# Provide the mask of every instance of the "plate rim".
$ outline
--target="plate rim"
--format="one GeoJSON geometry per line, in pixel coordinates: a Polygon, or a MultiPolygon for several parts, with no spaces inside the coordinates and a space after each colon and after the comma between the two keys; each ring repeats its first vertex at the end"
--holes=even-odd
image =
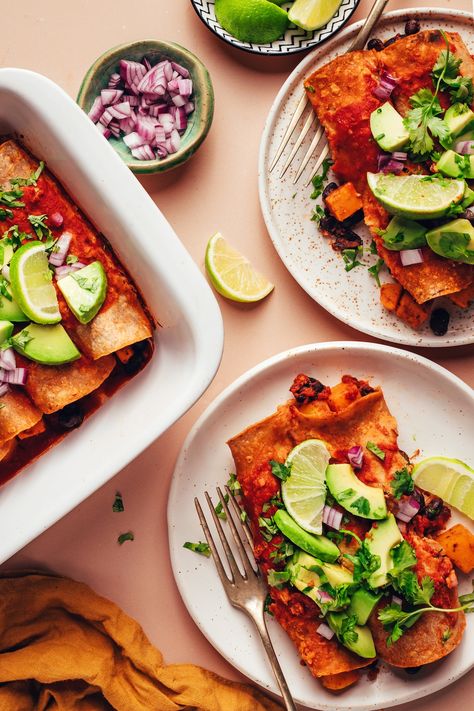
{"type": "MultiPolygon", "coordinates": [[[[351,351],[360,355],[377,353],[381,358],[400,358],[405,361],[411,361],[416,365],[420,365],[444,379],[467,395],[474,408],[474,390],[463,380],[443,366],[420,354],[387,344],[358,341],[328,341],[320,343],[314,342],[281,351],[261,361],[240,375],[222,390],[209,404],[201,414],[189,432],[181,448],[174,468],[168,495],[167,512],[167,523],[170,560],[175,582],[188,613],[201,632],[212,646],[231,666],[260,687],[278,696],[277,686],[270,688],[264,684],[262,680],[249,675],[248,670],[237,664],[226,651],[216,645],[211,636],[199,617],[195,616],[193,607],[187,603],[189,597],[187,590],[182,584],[182,577],[179,572],[179,563],[171,532],[174,527],[173,504],[178,491],[178,474],[185,466],[188,451],[194,440],[199,434],[202,427],[228,399],[238,394],[240,388],[284,361],[312,354],[351,351]]],[[[424,698],[442,689],[446,688],[474,669],[474,657],[468,667],[437,683],[430,679],[422,689],[415,690],[405,698],[390,700],[390,708],[424,698]]],[[[329,705],[319,699],[317,706],[308,706],[313,709],[323,709],[334,711],[349,711],[354,708],[350,703],[343,703],[336,695],[335,700],[339,699],[337,706],[329,705]]],[[[364,707],[363,711],[376,711],[382,702],[373,702],[364,707]]]]}
{"type": "MultiPolygon", "coordinates": [[[[351,0],[355,3],[347,16],[339,26],[332,32],[328,36],[318,40],[312,40],[311,44],[305,47],[293,48],[283,52],[278,49],[270,49],[264,52],[261,52],[251,46],[245,46],[236,38],[232,38],[234,41],[220,34],[212,27],[207,22],[202,16],[196,6],[196,0],[190,0],[193,8],[196,14],[207,29],[213,33],[218,39],[230,46],[245,52],[259,56],[287,56],[312,51],[316,48],[329,41],[337,34],[344,30],[362,0],[351,0]]],[[[256,42],[250,44],[258,46],[256,42]]],[[[219,26],[225,31],[222,27],[219,22],[219,26]]],[[[327,24],[333,19],[331,18],[327,24]]]]}
{"type": "MultiPolygon", "coordinates": [[[[268,183],[265,168],[266,156],[271,138],[270,132],[277,117],[279,105],[289,91],[292,84],[313,60],[321,48],[317,46],[297,65],[284,82],[277,93],[266,118],[259,147],[258,166],[258,186],[260,207],[270,239],[282,263],[297,283],[308,295],[314,301],[339,321],[360,332],[390,343],[423,348],[451,348],[474,343],[474,335],[456,337],[451,341],[440,341],[439,337],[433,336],[422,338],[414,329],[412,334],[398,336],[382,334],[375,327],[356,325],[351,319],[334,308],[329,298],[316,299],[299,277],[299,271],[294,265],[289,266],[284,259],[278,227],[273,224],[272,211],[267,194],[268,183]]],[[[467,24],[473,21],[470,13],[462,10],[421,7],[394,10],[383,14],[383,18],[389,21],[401,18],[436,19],[445,20],[447,16],[467,24]]],[[[329,38],[324,50],[331,51],[331,44],[345,40],[358,31],[365,20],[364,18],[344,28],[329,38]]]]}

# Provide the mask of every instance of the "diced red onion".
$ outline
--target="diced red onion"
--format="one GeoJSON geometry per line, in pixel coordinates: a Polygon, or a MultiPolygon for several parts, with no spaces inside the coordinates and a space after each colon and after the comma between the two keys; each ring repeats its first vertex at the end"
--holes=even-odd
{"type": "Polygon", "coordinates": [[[77,262],[73,264],[57,267],[55,271],[55,275],[58,280],[71,273],[79,270],[87,266],[81,262],[77,262]]]}
{"type": "Polygon", "coordinates": [[[398,83],[398,79],[397,79],[384,70],[382,71],[379,83],[376,88],[372,90],[372,94],[378,98],[382,101],[387,101],[390,97],[394,89],[398,83]]]}
{"type": "Polygon", "coordinates": [[[395,604],[400,606],[401,608],[402,604],[402,599],[399,597],[395,595],[392,595],[392,601],[391,599],[392,604],[395,604]]]}
{"type": "Polygon", "coordinates": [[[56,267],[60,267],[64,264],[70,245],[72,237],[72,233],[65,231],[59,238],[55,244],[53,248],[49,257],[49,263],[56,267]]]}
{"type": "Polygon", "coordinates": [[[454,148],[455,152],[456,152],[462,155],[470,155],[474,154],[474,140],[469,140],[465,141],[461,141],[457,142],[454,148]]]}
{"type": "Polygon", "coordinates": [[[121,80],[120,74],[116,73],[112,73],[110,77],[108,83],[108,88],[112,89],[116,89],[119,85],[121,80]]]}
{"type": "Polygon", "coordinates": [[[317,593],[319,598],[321,602],[325,603],[329,603],[333,601],[334,599],[328,592],[322,589],[317,589],[317,593]]]}
{"type": "Polygon", "coordinates": [[[325,505],[323,511],[323,522],[328,526],[336,530],[339,530],[341,526],[343,514],[335,508],[325,505]]]}
{"type": "Polygon", "coordinates": [[[53,227],[58,228],[62,226],[64,222],[64,218],[62,214],[58,212],[53,212],[49,217],[49,222],[53,227]]]}
{"type": "Polygon", "coordinates": [[[149,144],[145,144],[131,150],[132,156],[138,160],[155,160],[155,154],[153,150],[149,144]]]}
{"type": "Polygon", "coordinates": [[[399,506],[399,511],[395,514],[396,518],[406,523],[408,523],[418,512],[420,508],[420,504],[415,498],[411,497],[408,501],[403,501],[399,506]]]}
{"type": "Polygon", "coordinates": [[[3,395],[7,394],[10,389],[8,384],[6,383],[1,383],[0,386],[0,397],[5,396],[3,395]]]}
{"type": "Polygon", "coordinates": [[[380,154],[378,157],[378,168],[379,172],[388,173],[392,173],[397,174],[401,172],[404,167],[404,163],[399,160],[394,160],[391,154],[380,154]]]}
{"type": "Polygon", "coordinates": [[[397,151],[392,153],[392,159],[396,161],[401,161],[403,162],[407,160],[408,155],[406,152],[398,151],[397,151]]]}
{"type": "Polygon", "coordinates": [[[364,456],[363,448],[360,446],[354,446],[349,449],[347,453],[347,457],[350,463],[354,469],[361,469],[363,464],[364,456]]]}
{"type": "Polygon", "coordinates": [[[186,79],[190,77],[190,74],[188,70],[183,66],[173,61],[171,63],[173,70],[186,79]]]}
{"type": "Polygon", "coordinates": [[[114,73],[110,75],[107,86],[96,99],[89,113],[98,129],[107,139],[111,137],[122,138],[129,149],[136,152],[135,157],[142,160],[151,160],[150,150],[154,152],[154,158],[165,158],[168,154],[178,152],[181,142],[181,136],[186,130],[189,116],[195,109],[194,101],[189,100],[194,88],[188,69],[174,62],[165,59],[153,66],[145,56],[142,62],[120,60],[120,73],[114,73]]]}
{"type": "Polygon", "coordinates": [[[403,266],[408,266],[422,263],[424,261],[423,254],[421,249],[409,249],[407,250],[402,250],[399,252],[400,256],[400,260],[403,266]]]}
{"type": "Polygon", "coordinates": [[[16,368],[12,370],[7,371],[3,369],[3,374],[0,370],[0,378],[3,382],[8,383],[14,385],[22,385],[26,384],[27,378],[27,369],[22,367],[20,368],[16,368]]]}
{"type": "Polygon", "coordinates": [[[9,265],[4,265],[1,271],[2,275],[6,281],[10,282],[11,281],[10,274],[10,269],[9,265]]]}
{"type": "Polygon", "coordinates": [[[101,99],[104,106],[108,106],[112,105],[117,104],[123,95],[124,91],[117,89],[109,89],[101,90],[101,99]]]}
{"type": "Polygon", "coordinates": [[[316,630],[318,634],[319,634],[323,637],[328,640],[332,639],[334,635],[334,631],[327,625],[325,623],[321,623],[316,630]]]}
{"type": "Polygon", "coordinates": [[[97,123],[101,117],[105,109],[100,96],[97,96],[94,101],[88,114],[89,118],[95,123],[97,123]]]}
{"type": "Polygon", "coordinates": [[[5,349],[0,351],[0,367],[7,371],[15,370],[16,366],[16,362],[15,353],[12,347],[5,349]]]}

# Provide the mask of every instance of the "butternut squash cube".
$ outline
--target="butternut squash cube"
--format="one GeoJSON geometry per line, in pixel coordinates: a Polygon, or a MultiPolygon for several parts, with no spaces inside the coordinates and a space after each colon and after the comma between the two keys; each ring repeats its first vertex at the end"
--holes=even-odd
{"type": "Polygon", "coordinates": [[[362,202],[359,194],[354,187],[352,183],[348,182],[332,191],[325,199],[325,203],[329,211],[334,218],[340,222],[344,221],[362,209],[362,202]]]}
{"type": "Polygon", "coordinates": [[[458,524],[438,535],[436,539],[443,548],[446,554],[457,568],[467,575],[474,570],[474,536],[463,524],[458,524]]]}

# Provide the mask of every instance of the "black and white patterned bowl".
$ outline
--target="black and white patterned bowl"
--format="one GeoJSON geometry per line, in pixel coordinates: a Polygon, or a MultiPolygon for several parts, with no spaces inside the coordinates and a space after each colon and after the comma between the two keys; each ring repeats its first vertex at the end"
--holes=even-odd
{"type": "MultiPolygon", "coordinates": [[[[216,18],[214,6],[214,0],[191,0],[194,9],[201,20],[219,38],[233,46],[248,52],[266,55],[278,55],[291,54],[306,51],[322,43],[341,29],[351,17],[358,5],[360,0],[343,0],[338,10],[326,26],[312,32],[308,32],[293,25],[290,26],[282,37],[269,44],[258,44],[239,41],[222,28],[216,18]]],[[[283,4],[284,9],[290,8],[291,3],[283,4]]]]}

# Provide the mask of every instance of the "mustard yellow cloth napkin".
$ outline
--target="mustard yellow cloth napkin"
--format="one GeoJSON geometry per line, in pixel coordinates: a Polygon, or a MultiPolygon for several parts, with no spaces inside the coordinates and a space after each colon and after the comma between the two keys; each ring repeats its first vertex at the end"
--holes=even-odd
{"type": "Polygon", "coordinates": [[[139,624],[129,617],[112,602],[95,594],[87,585],[67,579],[37,573],[12,575],[0,579],[0,711],[100,711],[114,709],[118,711],[179,711],[183,709],[201,711],[281,711],[281,707],[253,688],[227,681],[204,669],[190,664],[164,665],[162,655],[148,640],[139,624]]]}

